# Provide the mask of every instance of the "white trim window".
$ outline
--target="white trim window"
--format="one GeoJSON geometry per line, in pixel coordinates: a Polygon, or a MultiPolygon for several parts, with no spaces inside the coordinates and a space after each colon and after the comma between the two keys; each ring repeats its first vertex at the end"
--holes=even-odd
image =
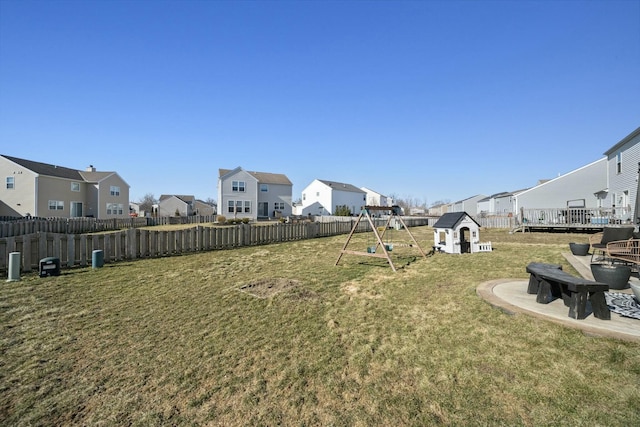
{"type": "Polygon", "coordinates": [[[64,201],[54,200],[49,200],[48,203],[48,209],[51,210],[64,210],[64,201]]]}
{"type": "Polygon", "coordinates": [[[246,190],[246,182],[244,181],[232,181],[232,191],[235,192],[245,192],[246,190]]]}
{"type": "Polygon", "coordinates": [[[119,203],[107,203],[106,206],[106,211],[107,215],[122,215],[123,213],[123,204],[119,203]]]}
{"type": "Polygon", "coordinates": [[[251,201],[244,201],[244,213],[251,213],[251,201]]]}
{"type": "Polygon", "coordinates": [[[10,176],[6,177],[6,189],[11,189],[11,190],[15,189],[15,179],[13,176],[10,176]]]}
{"type": "Polygon", "coordinates": [[[274,205],[274,209],[277,211],[283,211],[285,208],[285,203],[283,202],[275,202],[274,205]]]}
{"type": "Polygon", "coordinates": [[[260,191],[263,192],[268,192],[268,184],[260,184],[260,191]]]}
{"type": "Polygon", "coordinates": [[[110,186],[110,195],[113,196],[120,196],[120,187],[118,186],[110,186]]]}
{"type": "Polygon", "coordinates": [[[74,192],[80,192],[80,183],[76,182],[71,182],[71,191],[74,192]]]}

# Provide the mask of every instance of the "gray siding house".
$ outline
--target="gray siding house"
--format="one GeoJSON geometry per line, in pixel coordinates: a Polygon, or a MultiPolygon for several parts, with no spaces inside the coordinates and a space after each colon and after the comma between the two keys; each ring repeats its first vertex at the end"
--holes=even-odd
{"type": "Polygon", "coordinates": [[[220,169],[218,183],[218,214],[231,218],[264,219],[292,216],[292,183],[285,175],[281,174],[261,172],[249,172],[240,167],[233,169],[220,169]]]}
{"type": "Polygon", "coordinates": [[[602,204],[601,192],[606,189],[607,164],[606,159],[603,158],[555,178],[523,191],[514,196],[514,214],[518,213],[521,208],[528,209],[563,209],[571,207],[599,208],[602,204]]]}
{"type": "Polygon", "coordinates": [[[161,217],[184,216],[190,216],[195,214],[195,204],[196,198],[192,195],[161,195],[159,199],[158,208],[158,215],[161,217]]]}
{"type": "Polygon", "coordinates": [[[633,212],[637,203],[638,191],[638,175],[640,167],[640,126],[605,152],[607,168],[606,177],[606,187],[603,187],[603,206],[612,209],[613,215],[624,221],[637,222],[638,212],[633,212]]]}

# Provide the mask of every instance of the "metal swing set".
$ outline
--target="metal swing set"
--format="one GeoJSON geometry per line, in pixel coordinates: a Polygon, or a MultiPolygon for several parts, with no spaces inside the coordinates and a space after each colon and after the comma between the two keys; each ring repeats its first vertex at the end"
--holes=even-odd
{"type": "Polygon", "coordinates": [[[393,243],[385,243],[383,239],[387,231],[392,220],[396,220],[395,225],[399,222],[410,237],[413,243],[408,246],[417,248],[423,257],[427,259],[427,256],[411,233],[400,215],[401,209],[399,206],[386,207],[378,206],[364,206],[361,211],[349,234],[345,243],[334,265],[338,265],[343,255],[347,254],[381,258],[385,258],[394,272],[397,271],[393,263],[389,252],[393,251],[393,243]],[[366,218],[371,227],[376,239],[376,244],[367,247],[366,251],[358,251],[346,249],[351,239],[357,229],[359,224],[363,218],[366,218]],[[382,211],[391,213],[383,227],[377,228],[372,220],[371,215],[372,210],[374,212],[382,211]]]}

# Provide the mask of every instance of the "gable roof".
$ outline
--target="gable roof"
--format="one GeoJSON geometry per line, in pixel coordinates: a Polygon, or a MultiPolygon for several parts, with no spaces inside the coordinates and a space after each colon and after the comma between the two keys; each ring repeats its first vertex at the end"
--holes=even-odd
{"type": "Polygon", "coordinates": [[[221,178],[231,172],[238,170],[242,170],[248,173],[258,180],[259,183],[270,184],[289,185],[293,185],[286,175],[282,174],[262,172],[258,172],[246,171],[240,167],[235,169],[219,169],[219,177],[221,178]]]}
{"type": "Polygon", "coordinates": [[[443,214],[433,226],[435,228],[443,228],[454,229],[466,216],[470,219],[480,227],[480,225],[470,216],[465,212],[451,212],[443,214]]]}
{"type": "Polygon", "coordinates": [[[317,180],[320,182],[330,187],[339,191],[343,191],[361,193],[366,193],[366,192],[355,186],[350,184],[332,181],[324,180],[317,180]]]}
{"type": "Polygon", "coordinates": [[[81,176],[80,171],[74,169],[28,160],[5,155],[0,155],[8,160],[13,162],[37,174],[42,175],[60,178],[84,181],[84,178],[81,176]]]}
{"type": "Polygon", "coordinates": [[[635,137],[639,135],[640,135],[640,127],[637,128],[637,129],[632,132],[612,147],[604,153],[604,155],[609,156],[625,144],[630,141],[635,137]]]}
{"type": "Polygon", "coordinates": [[[159,201],[160,202],[165,200],[171,198],[175,197],[184,202],[187,203],[195,201],[195,196],[191,195],[167,195],[165,194],[160,196],[159,201]]]}

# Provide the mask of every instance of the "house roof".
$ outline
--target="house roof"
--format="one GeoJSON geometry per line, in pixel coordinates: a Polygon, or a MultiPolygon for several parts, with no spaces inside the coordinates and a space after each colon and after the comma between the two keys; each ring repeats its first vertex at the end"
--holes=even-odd
{"type": "Polygon", "coordinates": [[[173,197],[177,198],[186,203],[195,201],[195,196],[191,195],[166,195],[166,194],[160,196],[159,201],[160,202],[173,197]]]}
{"type": "Polygon", "coordinates": [[[320,182],[332,188],[341,191],[343,191],[361,193],[366,193],[366,192],[355,186],[350,184],[333,181],[323,180],[317,180],[320,182]]]}
{"type": "Polygon", "coordinates": [[[470,219],[479,226],[480,226],[474,219],[465,212],[449,212],[451,213],[446,213],[439,218],[437,222],[432,226],[435,228],[443,228],[454,229],[466,216],[470,219]]]}
{"type": "MultiPolygon", "coordinates": [[[[245,171],[257,179],[259,183],[270,184],[289,185],[293,185],[286,175],[282,174],[262,172],[245,171]]],[[[227,174],[233,171],[238,170],[245,170],[241,168],[237,168],[235,169],[219,169],[219,177],[222,177],[227,174]]]]}
{"type": "Polygon", "coordinates": [[[637,129],[632,132],[612,147],[603,154],[608,156],[612,154],[616,151],[622,146],[637,136],[640,135],[640,127],[637,128],[637,129]]]}
{"type": "Polygon", "coordinates": [[[83,181],[85,180],[81,175],[79,170],[77,170],[60,166],[27,160],[5,155],[0,155],[8,160],[13,162],[40,175],[83,181]]]}

